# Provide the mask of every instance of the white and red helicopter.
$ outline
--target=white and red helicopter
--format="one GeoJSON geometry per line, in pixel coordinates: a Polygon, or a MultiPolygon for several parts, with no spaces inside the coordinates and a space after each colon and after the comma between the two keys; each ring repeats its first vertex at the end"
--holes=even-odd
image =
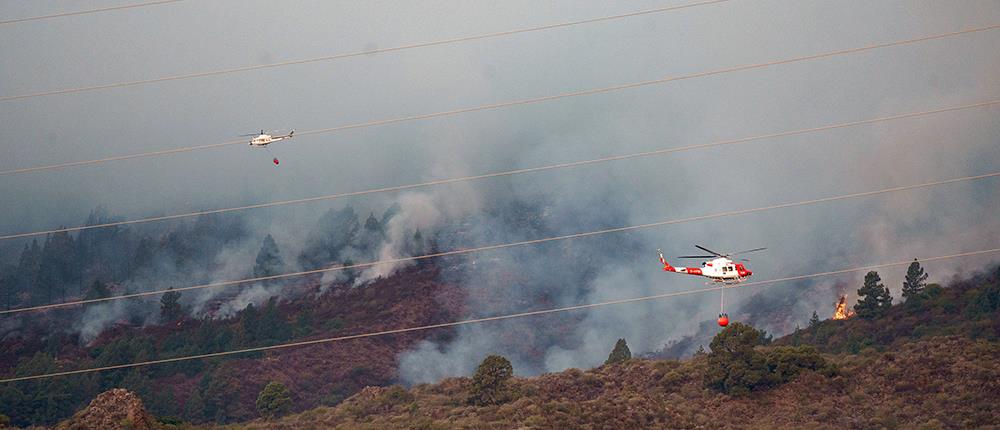
{"type": "MultiPolygon", "coordinates": [[[[241,135],[241,137],[253,137],[248,143],[249,146],[254,147],[266,147],[271,143],[292,138],[294,134],[294,128],[286,135],[272,135],[264,132],[264,130],[260,130],[260,134],[251,134],[241,135]]],[[[279,161],[276,157],[272,159],[275,165],[279,165],[279,161]]]]}
{"type": "MultiPolygon", "coordinates": [[[[701,267],[674,267],[667,262],[661,251],[658,250],[660,261],[663,265],[663,271],[706,277],[713,283],[722,283],[728,286],[733,286],[747,280],[754,273],[742,263],[733,261],[730,257],[741,254],[764,250],[767,248],[758,248],[732,253],[722,254],[698,245],[694,246],[712,255],[693,255],[681,256],[677,258],[695,258],[699,259],[710,258],[711,260],[702,262],[701,267]]],[[[720,313],[718,321],[719,325],[724,327],[728,325],[728,316],[721,308],[724,308],[724,289],[722,290],[723,296],[720,300],[720,313]]],[[[745,262],[750,260],[741,259],[745,262]]]]}

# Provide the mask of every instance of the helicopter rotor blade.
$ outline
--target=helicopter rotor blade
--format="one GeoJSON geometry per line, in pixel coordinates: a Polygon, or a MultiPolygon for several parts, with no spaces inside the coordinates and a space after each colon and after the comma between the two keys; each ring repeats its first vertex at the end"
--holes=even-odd
{"type": "Polygon", "coordinates": [[[757,248],[738,252],[730,254],[728,255],[734,255],[747,253],[759,251],[768,249],[765,247],[761,247],[763,248],[757,248]]]}
{"type": "Polygon", "coordinates": [[[706,248],[699,245],[695,245],[697,248],[712,254],[719,257],[725,257],[725,255],[719,253],[706,248]]]}
{"type": "Polygon", "coordinates": [[[716,256],[714,255],[690,255],[686,256],[679,256],[675,258],[695,258],[699,259],[710,258],[716,258],[716,256]]]}

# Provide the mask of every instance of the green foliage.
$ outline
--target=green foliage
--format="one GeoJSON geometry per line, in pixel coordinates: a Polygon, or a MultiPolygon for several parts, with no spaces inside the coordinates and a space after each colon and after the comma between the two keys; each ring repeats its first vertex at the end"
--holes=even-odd
{"type": "Polygon", "coordinates": [[[47,302],[55,301],[56,297],[65,298],[71,286],[78,286],[81,279],[81,274],[76,244],[73,238],[68,232],[62,231],[48,236],[42,249],[39,263],[39,267],[35,281],[41,293],[39,298],[47,302]]]}
{"type": "Polygon", "coordinates": [[[322,267],[332,261],[343,261],[341,253],[354,242],[362,227],[357,215],[353,208],[349,206],[339,210],[330,210],[319,220],[317,234],[310,236],[305,247],[298,258],[301,266],[307,270],[322,267]]]}
{"type": "Polygon", "coordinates": [[[0,414],[0,428],[7,426],[10,424],[10,418],[4,414],[0,414]]]}
{"type": "Polygon", "coordinates": [[[274,418],[286,414],[290,409],[292,405],[291,397],[287,388],[279,382],[273,381],[266,385],[259,395],[256,402],[256,407],[261,416],[267,418],[274,418]]]}
{"type": "Polygon", "coordinates": [[[329,320],[324,324],[325,330],[331,332],[335,332],[341,330],[345,325],[345,321],[340,318],[336,317],[329,320]]]}
{"type": "Polygon", "coordinates": [[[276,275],[284,272],[285,268],[285,264],[281,256],[277,244],[269,233],[264,239],[256,258],[253,273],[253,277],[264,277],[276,275]]]}
{"type": "Polygon", "coordinates": [[[84,298],[88,300],[99,299],[110,297],[111,293],[106,284],[99,280],[95,280],[92,284],[84,298]]]}
{"type": "Polygon", "coordinates": [[[864,285],[857,291],[859,298],[858,302],[854,307],[857,316],[866,319],[873,319],[881,317],[885,315],[891,307],[892,298],[887,287],[881,284],[881,279],[877,272],[871,271],[865,275],[864,285]]]}
{"type": "Polygon", "coordinates": [[[909,266],[903,283],[902,296],[908,303],[911,300],[917,300],[921,297],[926,284],[926,279],[929,277],[916,259],[915,259],[909,266]]]}
{"type": "Polygon", "coordinates": [[[704,378],[704,386],[725,393],[737,395],[744,394],[770,385],[768,368],[765,357],[754,348],[761,343],[762,333],[751,326],[737,322],[728,326],[715,336],[710,344],[711,351],[708,355],[708,364],[704,378]]]}
{"type": "Polygon", "coordinates": [[[199,422],[205,419],[205,408],[206,406],[201,393],[201,389],[195,388],[184,405],[184,415],[187,419],[195,422],[199,422]]]}
{"type": "MultiPolygon", "coordinates": [[[[79,403],[97,393],[93,375],[74,375],[63,377],[25,381],[0,385],[0,406],[5,414],[9,414],[12,424],[16,426],[39,425],[51,425],[60,419],[73,413],[79,403]]],[[[63,370],[55,358],[39,351],[30,357],[22,358],[14,369],[13,376],[17,377],[56,372],[63,370]]]]}
{"type": "Polygon", "coordinates": [[[787,382],[804,370],[833,372],[826,361],[820,354],[816,348],[811,346],[774,346],[769,348],[764,352],[769,371],[773,374],[772,380],[777,383],[783,383],[787,382]]]}
{"type": "Polygon", "coordinates": [[[625,339],[621,337],[616,343],[607,360],[605,361],[605,365],[617,363],[625,361],[631,358],[631,353],[625,339]]]}
{"type": "Polygon", "coordinates": [[[504,357],[497,355],[490,355],[484,359],[478,367],[473,379],[469,402],[479,406],[500,404],[510,400],[511,392],[509,380],[513,377],[513,369],[511,363],[504,357]]]}
{"type": "Polygon", "coordinates": [[[184,315],[184,311],[179,301],[181,296],[180,292],[173,291],[171,287],[161,298],[160,303],[160,313],[161,321],[166,322],[170,322],[180,320],[184,315]]]}
{"type": "Polygon", "coordinates": [[[704,386],[720,392],[735,395],[740,395],[770,387],[787,382],[804,370],[827,370],[828,375],[834,373],[825,360],[813,346],[782,346],[770,347],[762,351],[756,348],[764,343],[763,333],[746,324],[734,323],[715,336],[710,346],[712,351],[708,354],[708,364],[704,377],[704,386]]]}
{"type": "Polygon", "coordinates": [[[287,322],[277,306],[277,298],[271,297],[263,308],[259,311],[251,302],[239,315],[244,338],[242,342],[244,346],[252,346],[277,343],[290,339],[292,334],[292,326],[287,322]]]}
{"type": "Polygon", "coordinates": [[[966,314],[970,317],[975,318],[986,316],[1000,309],[1000,281],[995,281],[985,285],[975,293],[966,310],[966,314]]]}

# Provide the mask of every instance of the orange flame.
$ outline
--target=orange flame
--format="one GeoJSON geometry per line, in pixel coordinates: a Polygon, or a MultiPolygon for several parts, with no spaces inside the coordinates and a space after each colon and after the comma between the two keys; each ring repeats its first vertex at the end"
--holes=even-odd
{"type": "Polygon", "coordinates": [[[847,307],[846,295],[842,295],[837,304],[835,313],[831,319],[838,320],[842,320],[847,319],[854,316],[854,312],[847,307]]]}

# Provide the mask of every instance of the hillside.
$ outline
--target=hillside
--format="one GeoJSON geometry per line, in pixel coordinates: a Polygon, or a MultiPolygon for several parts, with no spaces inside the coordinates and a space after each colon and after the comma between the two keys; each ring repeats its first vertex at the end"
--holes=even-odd
{"type": "Polygon", "coordinates": [[[867,351],[861,354],[830,357],[840,368],[839,376],[827,377],[808,371],[786,385],[746,397],[732,397],[705,389],[701,381],[707,359],[702,355],[686,361],[635,359],[586,371],[574,369],[535,378],[514,379],[519,398],[505,405],[480,407],[466,404],[470,386],[470,378],[458,378],[407,390],[397,387],[382,388],[370,387],[335,408],[323,407],[273,421],[262,421],[212,428],[225,429],[282,429],[315,428],[363,429],[454,428],[742,428],[892,428],[926,424],[926,428],[976,427],[1000,421],[1000,408],[995,407],[995,396],[1000,390],[1000,344],[950,336],[909,342],[886,352],[867,351]]]}
{"type": "MultiPolygon", "coordinates": [[[[254,404],[258,392],[271,380],[283,381],[297,392],[296,410],[340,401],[368,385],[390,384],[396,379],[397,355],[428,336],[448,336],[447,329],[416,335],[401,335],[315,345],[263,354],[246,354],[207,361],[195,361],[130,370],[12,384],[0,388],[1,412],[20,425],[46,423],[54,416],[69,416],[101,391],[121,386],[139,394],[153,415],[179,417],[187,421],[200,422],[206,420],[232,421],[256,418],[254,404]],[[48,397],[43,393],[58,393],[60,398],[48,397]]],[[[17,337],[2,342],[5,374],[19,375],[183,355],[279,342],[292,338],[314,339],[403,326],[416,326],[456,319],[462,311],[462,293],[457,287],[438,281],[438,269],[430,264],[404,270],[397,276],[377,280],[365,287],[335,286],[323,294],[309,295],[287,302],[271,303],[252,313],[245,310],[230,319],[213,320],[182,319],[175,324],[140,327],[121,325],[102,334],[92,345],[81,346],[68,337],[59,343],[39,343],[31,338],[17,337]]],[[[308,283],[295,288],[319,288],[308,283]]]]}
{"type": "Polygon", "coordinates": [[[334,408],[323,407],[271,421],[261,421],[212,428],[226,429],[337,428],[343,429],[424,428],[702,428],[714,427],[761,428],[980,428],[1000,422],[1000,409],[994,404],[1000,383],[1000,269],[955,280],[946,288],[930,284],[919,298],[890,307],[884,315],[870,319],[826,320],[769,343],[758,331],[764,345],[754,348],[763,354],[780,353],[800,344],[826,352],[823,357],[830,365],[819,371],[804,370],[788,382],[738,397],[706,389],[705,377],[710,368],[709,354],[700,353],[688,360],[636,359],[583,371],[577,369],[531,378],[514,378],[511,383],[512,400],[497,406],[476,406],[468,403],[473,387],[471,378],[455,378],[406,390],[401,387],[369,387],[334,408]]]}
{"type": "Polygon", "coordinates": [[[910,300],[891,307],[885,315],[876,319],[852,318],[845,320],[824,320],[813,326],[798,330],[776,341],[777,344],[794,345],[812,345],[827,353],[858,352],[868,348],[883,349],[897,342],[936,336],[956,336],[993,341],[1000,341],[1000,267],[995,267],[991,270],[962,279],[955,278],[945,287],[935,284],[928,285],[919,299],[910,300]]]}

